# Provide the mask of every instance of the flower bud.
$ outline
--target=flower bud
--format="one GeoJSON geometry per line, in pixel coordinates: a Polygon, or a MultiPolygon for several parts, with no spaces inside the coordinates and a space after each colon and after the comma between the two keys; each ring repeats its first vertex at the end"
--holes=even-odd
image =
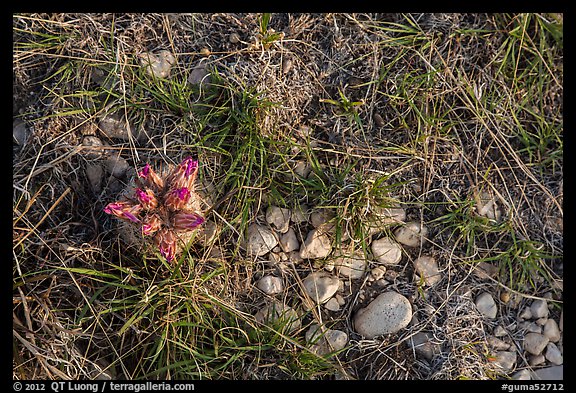
{"type": "Polygon", "coordinates": [[[151,235],[158,231],[161,228],[162,222],[161,218],[156,214],[152,214],[150,215],[145,217],[142,221],[142,228],[141,226],[142,235],[145,236],[151,235]]]}
{"type": "Polygon", "coordinates": [[[188,202],[190,198],[191,194],[189,189],[185,187],[170,189],[167,193],[164,200],[166,207],[173,211],[177,211],[183,208],[188,202]]]}
{"type": "Polygon", "coordinates": [[[182,211],[174,215],[173,222],[174,228],[177,230],[191,230],[203,224],[205,222],[205,218],[196,213],[190,212],[186,212],[182,211]]]}
{"type": "Polygon", "coordinates": [[[170,177],[170,183],[172,187],[179,188],[186,188],[192,190],[194,186],[194,182],[196,178],[198,169],[198,161],[188,157],[179,164],[174,170],[170,177]]]}
{"type": "Polygon", "coordinates": [[[155,196],[153,191],[147,188],[148,189],[143,190],[139,188],[137,188],[135,192],[136,192],[136,196],[142,206],[147,209],[153,209],[157,207],[158,206],[158,202],[155,196]]]}
{"type": "Polygon", "coordinates": [[[148,163],[138,172],[138,176],[144,180],[144,184],[149,187],[155,188],[160,191],[164,186],[164,181],[151,167],[148,163]]]}
{"type": "Polygon", "coordinates": [[[159,249],[161,255],[165,258],[167,262],[171,262],[175,258],[177,238],[173,231],[166,229],[161,229],[157,234],[154,240],[159,249]]]}
{"type": "Polygon", "coordinates": [[[120,201],[116,202],[110,203],[103,209],[105,213],[113,215],[121,219],[137,223],[141,221],[137,217],[142,208],[140,205],[127,201],[120,201]]]}

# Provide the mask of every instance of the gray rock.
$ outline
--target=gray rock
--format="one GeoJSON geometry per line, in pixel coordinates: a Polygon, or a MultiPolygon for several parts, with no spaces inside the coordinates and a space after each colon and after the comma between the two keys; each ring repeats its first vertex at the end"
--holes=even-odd
{"type": "Polygon", "coordinates": [[[315,344],[319,342],[322,338],[323,334],[323,329],[321,329],[320,325],[319,325],[315,323],[310,325],[309,329],[307,330],[305,334],[305,338],[306,342],[313,344],[315,344]]]}
{"type": "Polygon", "coordinates": [[[560,332],[559,327],[555,320],[551,319],[548,319],[545,324],[543,329],[543,333],[550,341],[551,342],[555,343],[559,341],[561,336],[560,332]]]}
{"type": "Polygon", "coordinates": [[[409,325],[412,315],[412,307],[408,299],[402,295],[391,291],[383,293],[378,296],[365,308],[359,310],[354,317],[354,326],[357,332],[367,338],[370,339],[380,335],[395,333],[409,325]]]}
{"type": "Polygon", "coordinates": [[[487,342],[490,347],[496,350],[502,351],[506,351],[510,348],[510,344],[507,343],[493,336],[488,336],[487,338],[487,342]]]}
{"type": "Polygon", "coordinates": [[[317,228],[323,224],[327,223],[332,220],[335,216],[335,215],[331,210],[325,209],[318,209],[320,210],[313,211],[310,215],[310,221],[313,227],[317,228]]]}
{"type": "Polygon", "coordinates": [[[82,141],[83,150],[87,158],[92,159],[100,158],[104,154],[105,150],[105,146],[101,140],[97,137],[88,135],[84,137],[82,141]]]}
{"type": "Polygon", "coordinates": [[[192,68],[190,73],[188,77],[188,83],[192,85],[209,88],[211,86],[212,76],[210,72],[207,68],[205,61],[201,61],[192,68]]]}
{"type": "Polygon", "coordinates": [[[529,370],[527,369],[523,369],[519,371],[518,371],[512,376],[512,380],[531,380],[531,374],[529,370]]]}
{"type": "Polygon", "coordinates": [[[540,326],[544,326],[548,320],[548,318],[540,318],[536,320],[535,323],[540,326]]]}
{"type": "Polygon", "coordinates": [[[339,275],[348,278],[353,279],[357,279],[362,278],[364,274],[367,267],[367,262],[363,255],[359,253],[355,253],[352,255],[340,255],[335,258],[334,264],[339,275]]]}
{"type": "Polygon", "coordinates": [[[97,163],[88,163],[86,169],[86,175],[92,190],[96,194],[101,192],[102,188],[102,181],[104,173],[103,169],[101,165],[97,163]]]}
{"type": "Polygon", "coordinates": [[[383,264],[394,265],[401,261],[402,255],[402,249],[400,245],[396,242],[388,237],[384,237],[377,240],[372,241],[371,245],[371,249],[375,259],[379,262],[383,264]]]}
{"type": "Polygon", "coordinates": [[[306,292],[316,303],[320,304],[327,301],[338,291],[339,281],[336,277],[324,272],[312,272],[303,281],[303,285],[306,292]]]}
{"type": "Polygon", "coordinates": [[[532,317],[532,313],[530,309],[530,307],[525,307],[519,315],[519,318],[526,320],[531,319],[532,317]]]}
{"type": "Polygon", "coordinates": [[[424,244],[428,235],[428,230],[426,226],[418,222],[409,222],[404,225],[398,228],[394,231],[395,239],[400,243],[412,247],[418,247],[423,244],[424,244]]]}
{"type": "Polygon", "coordinates": [[[486,217],[493,220],[499,221],[501,216],[501,212],[497,205],[496,200],[487,193],[483,191],[479,193],[476,197],[476,210],[479,215],[486,217]]]}
{"type": "Polygon", "coordinates": [[[340,305],[338,301],[338,300],[333,297],[334,298],[329,299],[324,305],[325,308],[330,311],[336,312],[340,310],[340,305]]]}
{"type": "Polygon", "coordinates": [[[531,315],[532,313],[532,318],[536,319],[541,318],[547,318],[549,314],[549,311],[547,301],[543,299],[538,299],[533,301],[530,307],[531,315]]]}
{"type": "Polygon", "coordinates": [[[283,291],[283,283],[281,278],[274,276],[270,275],[266,275],[259,280],[256,285],[258,289],[269,295],[280,293],[283,291]]]}
{"type": "Polygon", "coordinates": [[[377,266],[371,270],[371,274],[374,279],[375,280],[379,280],[383,278],[386,272],[386,271],[385,267],[379,266],[377,266]]]}
{"type": "Polygon", "coordinates": [[[412,336],[411,336],[408,342],[409,347],[414,350],[416,354],[428,360],[432,360],[433,356],[440,353],[440,349],[438,344],[434,344],[431,340],[433,336],[429,333],[425,332],[419,332],[412,336]]]}
{"type": "Polygon", "coordinates": [[[328,256],[332,250],[331,241],[328,235],[317,228],[308,233],[308,235],[306,239],[300,248],[300,257],[303,259],[315,259],[324,258],[328,256]]]}
{"type": "Polygon", "coordinates": [[[559,365],[563,364],[563,357],[558,347],[553,343],[548,343],[546,347],[545,358],[553,364],[555,365],[559,365]]]}
{"type": "Polygon", "coordinates": [[[140,54],[139,57],[141,66],[145,68],[146,72],[151,76],[157,78],[167,78],[170,74],[172,67],[176,62],[174,55],[168,50],[162,50],[157,53],[149,52],[140,54]]]}
{"type": "Polygon", "coordinates": [[[277,245],[278,241],[273,232],[267,228],[257,224],[252,224],[248,227],[247,231],[245,247],[248,254],[253,257],[265,255],[273,249],[277,245]]]}
{"type": "Polygon", "coordinates": [[[280,246],[285,253],[288,253],[300,249],[300,245],[295,232],[293,228],[289,228],[287,232],[281,236],[279,242],[280,246]]]}
{"type": "Polygon", "coordinates": [[[484,292],[477,297],[475,303],[477,308],[481,314],[490,319],[496,318],[497,312],[498,310],[495,302],[492,296],[488,292],[484,292]]]}
{"type": "Polygon", "coordinates": [[[414,266],[416,271],[419,275],[424,281],[426,285],[431,286],[435,285],[436,283],[440,281],[442,277],[439,270],[438,265],[434,257],[422,255],[414,261],[414,266]]]}
{"type": "Polygon", "coordinates": [[[110,156],[105,159],[103,163],[107,171],[113,176],[117,178],[122,178],[125,174],[129,167],[127,160],[122,157],[117,153],[110,156]]]}
{"type": "Polygon", "coordinates": [[[296,161],[298,162],[294,163],[293,170],[295,174],[302,178],[306,178],[310,173],[312,169],[311,165],[308,162],[304,161],[296,161]]]}
{"type": "Polygon", "coordinates": [[[558,325],[559,328],[562,333],[563,329],[563,310],[562,310],[560,315],[560,319],[558,325]]]}
{"type": "Polygon", "coordinates": [[[291,213],[290,209],[281,208],[276,206],[270,206],[266,212],[266,221],[275,229],[281,233],[286,233],[289,228],[290,217],[291,213]]]}
{"type": "Polygon", "coordinates": [[[239,34],[235,32],[234,32],[230,34],[228,38],[230,43],[235,44],[240,42],[241,40],[239,34]]]}
{"type": "Polygon", "coordinates": [[[497,351],[494,357],[493,364],[499,366],[503,371],[508,372],[512,370],[517,360],[517,356],[516,352],[506,351],[497,351]]]}
{"type": "Polygon", "coordinates": [[[267,305],[260,310],[254,315],[257,322],[291,333],[301,328],[301,321],[297,312],[292,308],[282,303],[274,302],[267,305]]]}
{"type": "Polygon", "coordinates": [[[288,260],[294,264],[295,265],[296,265],[302,262],[303,260],[300,256],[300,252],[298,251],[293,251],[289,253],[288,254],[288,260]]]}
{"type": "Polygon", "coordinates": [[[498,267],[490,263],[483,261],[478,263],[474,266],[473,274],[474,273],[478,278],[482,279],[495,278],[498,274],[499,270],[498,267]]]}
{"type": "Polygon", "coordinates": [[[507,333],[505,329],[500,325],[499,325],[494,328],[494,332],[493,333],[495,337],[502,337],[507,335],[507,333]]]}
{"type": "Polygon", "coordinates": [[[540,355],[530,355],[529,358],[529,365],[532,366],[536,366],[545,363],[546,359],[544,355],[542,354],[538,354],[540,355]]]}
{"type": "Polygon", "coordinates": [[[524,321],[518,325],[519,329],[524,330],[527,332],[534,333],[542,333],[542,327],[537,324],[534,322],[524,321]]]}
{"type": "Polygon", "coordinates": [[[317,354],[322,356],[334,351],[338,351],[346,347],[348,340],[348,336],[344,331],[322,328],[317,324],[312,324],[305,335],[306,341],[311,344],[310,348],[317,354]]]}
{"type": "Polygon", "coordinates": [[[304,205],[300,206],[292,209],[291,214],[291,221],[296,224],[300,224],[308,221],[309,216],[307,212],[308,208],[304,205]]]}
{"type": "Polygon", "coordinates": [[[400,207],[383,207],[374,205],[370,207],[368,222],[369,227],[373,230],[374,233],[378,233],[391,225],[403,223],[406,218],[406,213],[404,209],[400,207]]]}
{"type": "Polygon", "coordinates": [[[549,342],[549,339],[545,336],[541,334],[537,333],[527,333],[523,341],[523,348],[529,353],[534,355],[538,355],[542,353],[542,352],[549,342]]]}
{"type": "Polygon", "coordinates": [[[531,372],[532,380],[563,380],[563,366],[554,366],[540,369],[531,372]]]}
{"type": "Polygon", "coordinates": [[[133,130],[131,126],[127,121],[124,115],[119,113],[114,113],[112,114],[108,114],[101,116],[98,125],[99,130],[108,138],[115,138],[123,140],[129,140],[133,137],[139,138],[133,130]]]}
{"type": "Polygon", "coordinates": [[[333,329],[329,329],[326,333],[324,337],[326,341],[327,347],[331,350],[328,352],[338,351],[346,347],[348,340],[348,335],[344,332],[339,330],[333,329]]]}
{"type": "Polygon", "coordinates": [[[19,119],[13,119],[13,142],[21,146],[25,145],[30,136],[30,132],[25,122],[19,119]]]}

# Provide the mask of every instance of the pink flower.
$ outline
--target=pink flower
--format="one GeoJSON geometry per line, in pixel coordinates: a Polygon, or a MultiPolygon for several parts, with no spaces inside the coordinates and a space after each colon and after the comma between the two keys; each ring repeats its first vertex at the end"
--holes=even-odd
{"type": "Polygon", "coordinates": [[[124,220],[128,220],[137,223],[141,221],[136,217],[142,208],[140,205],[132,203],[128,201],[120,201],[118,202],[109,203],[104,209],[104,212],[115,216],[119,218],[124,220]]]}
{"type": "Polygon", "coordinates": [[[191,194],[189,189],[185,187],[180,187],[182,188],[177,188],[169,190],[166,195],[164,200],[166,207],[173,211],[177,211],[183,208],[188,202],[190,198],[191,194]]]}
{"type": "Polygon", "coordinates": [[[142,221],[141,231],[143,236],[151,235],[156,232],[160,229],[162,225],[162,221],[160,217],[156,214],[152,214],[150,215],[145,217],[142,221]]]}
{"type": "Polygon", "coordinates": [[[186,188],[192,190],[194,186],[194,182],[196,178],[198,169],[198,161],[188,157],[181,162],[174,170],[170,177],[170,182],[172,187],[179,188],[186,188]]]}
{"type": "Polygon", "coordinates": [[[157,234],[154,240],[159,249],[161,255],[169,262],[170,262],[174,259],[176,251],[176,246],[177,238],[173,231],[166,229],[161,229],[157,234]]]}
{"type": "Polygon", "coordinates": [[[174,228],[178,230],[191,230],[203,224],[205,222],[205,218],[196,213],[190,212],[186,212],[182,211],[176,214],[175,213],[173,220],[174,228]]]}
{"type": "Polygon", "coordinates": [[[139,177],[144,179],[144,184],[150,187],[160,190],[164,187],[164,180],[152,169],[148,163],[137,173],[139,177]]]}
{"type": "Polygon", "coordinates": [[[147,188],[148,189],[143,190],[139,188],[137,188],[135,192],[136,192],[136,196],[142,206],[147,209],[153,209],[157,207],[158,206],[158,202],[155,196],[153,191],[147,188]]]}

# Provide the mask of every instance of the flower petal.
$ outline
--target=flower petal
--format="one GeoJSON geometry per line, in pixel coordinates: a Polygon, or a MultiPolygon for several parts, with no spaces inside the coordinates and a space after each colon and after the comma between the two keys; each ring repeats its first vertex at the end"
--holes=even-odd
{"type": "Polygon", "coordinates": [[[105,213],[113,215],[121,219],[131,221],[136,223],[141,221],[137,217],[142,208],[139,204],[134,204],[128,201],[120,201],[116,202],[110,203],[103,209],[105,213]]]}
{"type": "Polygon", "coordinates": [[[157,234],[154,240],[159,249],[161,255],[170,263],[175,257],[176,251],[176,246],[177,238],[173,231],[166,229],[161,229],[157,234]]]}
{"type": "Polygon", "coordinates": [[[198,170],[198,161],[188,157],[181,162],[174,170],[170,177],[170,182],[172,187],[180,188],[184,187],[192,191],[198,170]]]}
{"type": "Polygon", "coordinates": [[[203,224],[205,222],[205,218],[198,214],[193,212],[180,212],[175,214],[173,220],[173,225],[176,230],[192,230],[203,224]]]}
{"type": "Polygon", "coordinates": [[[189,189],[185,187],[170,189],[165,196],[164,203],[166,207],[173,211],[177,211],[181,209],[186,206],[191,197],[191,193],[189,189]]]}
{"type": "Polygon", "coordinates": [[[142,236],[148,236],[153,234],[156,232],[160,229],[162,225],[162,221],[160,217],[156,214],[152,214],[147,216],[142,220],[141,232],[142,231],[142,236]]]}
{"type": "Polygon", "coordinates": [[[136,196],[140,203],[143,207],[149,209],[153,209],[157,207],[158,206],[158,202],[152,190],[147,188],[148,189],[143,190],[139,188],[137,188],[135,192],[136,196]]]}
{"type": "Polygon", "coordinates": [[[151,167],[148,163],[138,172],[138,176],[144,180],[144,184],[149,187],[155,188],[159,190],[163,189],[164,185],[164,181],[151,167]]]}

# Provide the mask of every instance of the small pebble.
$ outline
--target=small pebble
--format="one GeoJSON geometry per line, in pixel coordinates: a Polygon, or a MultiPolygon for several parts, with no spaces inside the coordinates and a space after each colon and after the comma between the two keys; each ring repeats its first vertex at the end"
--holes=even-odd
{"type": "Polygon", "coordinates": [[[555,365],[559,365],[563,364],[563,357],[560,351],[556,345],[556,344],[552,343],[548,343],[546,347],[545,358],[553,364],[555,365]]]}
{"type": "Polygon", "coordinates": [[[229,35],[229,42],[233,44],[240,42],[240,36],[235,32],[234,32],[229,35]]]}
{"type": "Polygon", "coordinates": [[[328,310],[335,312],[340,310],[340,305],[337,300],[334,297],[330,299],[325,303],[324,307],[328,310]]]}

